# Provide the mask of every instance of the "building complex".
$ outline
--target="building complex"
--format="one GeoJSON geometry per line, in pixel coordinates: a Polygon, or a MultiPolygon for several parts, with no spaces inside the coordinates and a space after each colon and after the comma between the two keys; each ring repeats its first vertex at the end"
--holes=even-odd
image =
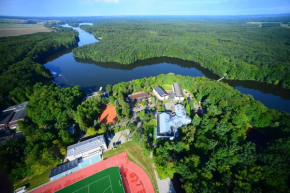
{"type": "Polygon", "coordinates": [[[25,109],[28,103],[29,102],[23,102],[23,103],[13,106],[7,108],[2,111],[0,115],[0,130],[3,129],[15,129],[18,127],[17,122],[18,121],[24,121],[26,115],[26,111],[25,109]]]}
{"type": "Polygon", "coordinates": [[[105,140],[104,135],[100,135],[100,136],[95,137],[76,144],[67,147],[67,157],[69,161],[70,162],[63,163],[52,169],[50,173],[49,177],[51,181],[58,179],[76,171],[77,171],[90,165],[98,162],[102,160],[102,155],[103,151],[107,149],[107,146],[105,140]]]}
{"type": "Polygon", "coordinates": [[[153,93],[155,97],[157,97],[158,100],[163,101],[169,99],[174,99],[174,101],[176,101],[180,102],[184,101],[184,97],[182,89],[180,85],[181,84],[175,83],[172,86],[172,91],[168,91],[171,93],[167,93],[161,86],[157,86],[153,89],[153,93]]]}
{"type": "Polygon", "coordinates": [[[138,93],[134,93],[130,95],[128,95],[128,98],[133,102],[137,102],[138,104],[142,102],[142,100],[146,100],[149,101],[151,96],[149,93],[143,92],[136,92],[138,93]]]}
{"type": "Polygon", "coordinates": [[[161,138],[173,140],[177,135],[178,137],[178,129],[183,126],[187,125],[191,122],[191,118],[186,114],[184,107],[182,104],[176,104],[174,107],[174,112],[170,113],[165,113],[165,112],[157,114],[157,123],[156,127],[155,136],[156,139],[161,138]]]}

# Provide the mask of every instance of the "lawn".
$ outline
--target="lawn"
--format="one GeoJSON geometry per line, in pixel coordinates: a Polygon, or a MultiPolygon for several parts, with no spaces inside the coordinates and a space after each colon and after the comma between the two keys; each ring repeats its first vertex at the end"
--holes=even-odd
{"type": "Polygon", "coordinates": [[[150,125],[154,125],[155,127],[156,123],[157,120],[156,119],[152,119],[146,124],[150,125]]]}
{"type": "Polygon", "coordinates": [[[163,104],[165,104],[169,102],[169,99],[165,100],[164,99],[163,104]]]}
{"type": "Polygon", "coordinates": [[[50,173],[50,170],[53,168],[48,168],[48,170],[42,174],[41,175],[37,175],[29,177],[27,177],[24,179],[20,181],[15,184],[14,185],[14,186],[16,189],[21,187],[25,185],[28,185],[28,190],[30,190],[42,184],[49,182],[49,177],[48,177],[50,173]]]}
{"type": "Polygon", "coordinates": [[[143,155],[142,152],[141,147],[136,143],[132,141],[122,144],[122,147],[117,147],[117,149],[113,150],[106,151],[103,155],[104,159],[107,158],[111,157],[120,153],[126,151],[128,156],[129,160],[137,164],[138,165],[148,174],[149,178],[150,178],[155,190],[155,192],[158,192],[158,189],[157,184],[151,159],[150,158],[143,155]]]}
{"type": "Polygon", "coordinates": [[[160,86],[165,90],[172,90],[172,85],[165,84],[165,85],[160,86]]]}
{"type": "Polygon", "coordinates": [[[23,35],[31,34],[39,32],[51,32],[51,30],[47,28],[43,25],[36,24],[30,25],[26,25],[8,24],[0,24],[0,37],[16,36],[23,35]]]}

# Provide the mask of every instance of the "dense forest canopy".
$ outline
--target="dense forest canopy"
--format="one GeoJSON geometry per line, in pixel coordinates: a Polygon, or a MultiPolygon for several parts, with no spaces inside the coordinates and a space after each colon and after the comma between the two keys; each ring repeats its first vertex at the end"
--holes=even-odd
{"type": "MultiPolygon", "coordinates": [[[[180,20],[172,18],[173,19],[152,19],[112,20],[98,21],[94,22],[94,26],[81,26],[82,29],[94,34],[95,37],[101,40],[99,43],[92,44],[80,47],[73,50],[74,56],[81,58],[102,62],[116,62],[123,65],[127,65],[137,61],[149,58],[167,56],[198,62],[202,66],[208,69],[217,75],[222,76],[227,73],[227,79],[254,80],[280,85],[286,88],[290,88],[290,29],[279,24],[269,24],[259,25],[246,23],[256,20],[251,18],[247,19],[211,19],[205,20],[192,18],[180,20]]],[[[289,20],[289,17],[283,17],[281,21],[289,20]]]]}
{"type": "Polygon", "coordinates": [[[0,38],[0,81],[1,79],[0,86],[1,89],[0,94],[0,108],[28,100],[31,93],[32,87],[36,82],[46,82],[51,79],[50,72],[38,62],[48,56],[61,50],[77,46],[78,40],[78,33],[71,29],[53,25],[46,25],[55,31],[48,33],[41,33],[12,37],[0,38]]]}
{"type": "MultiPolygon", "coordinates": [[[[290,114],[268,109],[262,104],[256,101],[250,96],[242,94],[228,85],[224,83],[209,80],[205,78],[195,78],[169,74],[135,80],[128,82],[123,82],[113,86],[113,90],[115,98],[120,95],[125,95],[140,91],[151,92],[154,87],[158,85],[167,85],[176,82],[180,83],[181,87],[193,94],[195,102],[201,101],[204,114],[201,118],[196,116],[191,102],[184,101],[185,109],[192,119],[192,124],[181,128],[179,137],[175,141],[159,140],[153,142],[157,145],[153,149],[155,166],[157,170],[159,177],[164,178],[169,177],[173,178],[175,174],[180,176],[183,188],[189,193],[194,192],[287,192],[290,186],[289,182],[290,172],[290,114]]],[[[152,140],[154,133],[152,127],[147,127],[146,119],[142,119],[145,121],[144,131],[148,139],[147,143],[152,140]]],[[[143,147],[150,149],[148,144],[143,147]]]]}
{"type": "Polygon", "coordinates": [[[48,56],[49,55],[58,51],[65,48],[69,48],[77,45],[77,32],[67,28],[62,28],[66,30],[66,33],[59,33],[55,32],[47,33],[39,33],[28,35],[0,38],[0,57],[1,63],[0,70],[2,71],[6,69],[10,65],[25,58],[29,58],[36,61],[48,56]]]}
{"type": "Polygon", "coordinates": [[[12,181],[15,182],[28,176],[38,175],[57,165],[66,153],[66,147],[71,144],[74,140],[73,136],[69,135],[68,130],[70,126],[74,123],[74,117],[77,107],[81,102],[84,94],[79,87],[69,88],[60,88],[53,85],[48,86],[38,83],[33,88],[27,108],[27,116],[25,121],[18,123],[19,128],[23,133],[23,138],[7,141],[0,146],[0,167],[8,172],[12,181]]]}

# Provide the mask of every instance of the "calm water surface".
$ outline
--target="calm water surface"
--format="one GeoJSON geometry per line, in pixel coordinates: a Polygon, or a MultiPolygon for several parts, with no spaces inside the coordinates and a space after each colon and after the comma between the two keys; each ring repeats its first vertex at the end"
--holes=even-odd
{"type": "MultiPolygon", "coordinates": [[[[204,76],[212,79],[216,79],[220,78],[207,70],[199,66],[197,63],[170,58],[155,58],[137,62],[127,66],[111,63],[103,63],[80,59],[74,57],[70,50],[65,50],[67,51],[60,52],[49,57],[44,63],[47,68],[54,72],[61,74],[61,76],[55,77],[55,81],[59,84],[70,86],[78,85],[82,87],[84,91],[91,92],[103,87],[103,88],[108,84],[115,84],[124,81],[128,81],[130,80],[170,73],[196,77],[197,76],[204,76]]],[[[284,89],[263,83],[252,81],[232,81],[226,80],[226,82],[244,94],[249,94],[269,108],[290,112],[290,94],[289,90],[284,89]]],[[[80,40],[77,46],[81,46],[97,42],[93,35],[86,32],[77,27],[72,29],[78,30],[80,40]]],[[[63,26],[69,27],[67,24],[63,26]]]]}

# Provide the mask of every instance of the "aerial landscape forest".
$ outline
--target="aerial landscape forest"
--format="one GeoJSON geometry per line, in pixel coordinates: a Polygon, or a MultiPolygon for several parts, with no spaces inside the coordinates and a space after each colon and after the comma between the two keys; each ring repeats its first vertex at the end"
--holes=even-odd
{"type": "MultiPolygon", "coordinates": [[[[290,34],[290,14],[238,16],[196,16],[170,15],[128,16],[51,17],[5,16],[0,10],[0,27],[1,31],[0,44],[0,179],[6,183],[0,185],[0,191],[11,193],[22,188],[29,192],[44,192],[41,188],[50,187],[51,192],[56,192],[67,187],[84,179],[84,174],[68,180],[72,176],[112,159],[124,152],[130,161],[138,166],[149,180],[145,180],[139,173],[133,171],[131,177],[138,180],[130,182],[124,166],[116,168],[118,178],[117,185],[124,192],[221,193],[273,193],[284,193],[290,190],[290,34]],[[161,123],[160,114],[166,115],[176,121],[180,105],[187,123],[177,127],[171,125],[167,131],[168,136],[159,132],[167,118],[161,123]],[[244,87],[231,85],[230,81],[244,82],[248,84],[258,83],[278,90],[264,92],[265,88],[251,89],[255,96],[242,91],[244,87]],[[99,140],[93,145],[98,150],[84,152],[81,157],[69,158],[69,150],[76,152],[81,144],[92,144],[95,137],[103,137],[104,141],[99,140]],[[52,177],[53,171],[67,164],[73,165],[77,170],[68,169],[52,177]],[[103,81],[89,84],[91,73],[103,81]],[[148,65],[157,69],[155,74],[147,76],[148,65]],[[139,72],[138,76],[121,77],[128,72],[139,72]],[[268,99],[267,103],[256,98],[257,94],[268,99]],[[13,34],[9,29],[27,29],[13,34]],[[194,71],[193,75],[178,73],[182,71],[194,71]],[[105,148],[95,145],[100,142],[104,143],[105,148]],[[273,103],[274,107],[269,108],[268,103],[273,103]],[[52,184],[59,182],[56,189],[52,184]],[[283,98],[278,91],[283,91],[283,98]],[[146,189],[150,184],[153,189],[146,189]],[[282,101],[273,100],[280,97],[282,101]],[[178,85],[179,90],[173,85],[178,85]]],[[[101,3],[119,5],[122,0],[104,1],[87,1],[79,7],[101,3]]],[[[74,192],[90,192],[90,184],[80,188],[74,192]]],[[[108,187],[105,192],[113,192],[111,180],[108,187]]]]}
{"type": "Polygon", "coordinates": [[[13,104],[22,102],[28,99],[32,92],[32,86],[38,82],[45,82],[51,80],[50,72],[41,65],[39,61],[48,56],[61,50],[77,46],[78,37],[76,32],[71,29],[61,27],[57,27],[54,32],[48,33],[40,33],[29,35],[12,37],[0,38],[1,47],[0,48],[0,85],[1,89],[0,104],[1,107],[10,106],[13,104]]]}
{"type": "Polygon", "coordinates": [[[259,26],[259,24],[249,24],[246,20],[238,19],[233,22],[232,20],[208,20],[210,21],[198,20],[160,20],[109,21],[96,21],[94,26],[81,26],[82,29],[94,34],[95,37],[101,39],[100,43],[83,46],[73,50],[74,56],[86,59],[91,59],[98,62],[115,62],[121,65],[126,65],[149,58],[166,56],[176,58],[197,62],[203,67],[207,68],[215,74],[222,76],[227,72],[227,78],[231,79],[248,80],[255,80],[283,86],[285,88],[290,88],[290,72],[289,74],[290,55],[289,28],[279,26],[259,26]]]}

